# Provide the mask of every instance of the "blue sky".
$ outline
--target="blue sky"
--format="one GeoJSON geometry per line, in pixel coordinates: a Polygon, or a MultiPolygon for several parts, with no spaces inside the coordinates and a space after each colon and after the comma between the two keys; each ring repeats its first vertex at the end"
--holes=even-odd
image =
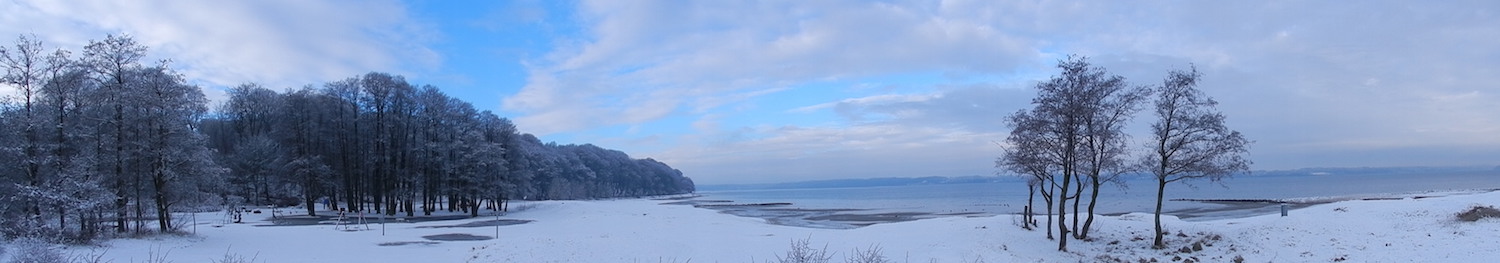
{"type": "MultiPolygon", "coordinates": [[[[222,88],[252,81],[280,89],[322,83],[376,70],[400,74],[413,83],[435,85],[452,95],[515,120],[521,130],[561,143],[592,143],[667,162],[702,183],[748,183],[859,177],[991,175],[1006,132],[1002,117],[1030,105],[1031,85],[1054,74],[1053,63],[1068,54],[1080,54],[1139,85],[1158,83],[1168,70],[1195,65],[1206,74],[1200,88],[1219,100],[1231,126],[1256,141],[1251,150],[1254,169],[1293,169],[1302,167],[1500,165],[1500,54],[1500,6],[1492,1],[1363,1],[1355,5],[1337,1],[772,1],[177,1],[16,1],[0,2],[0,37],[33,33],[53,47],[76,49],[109,33],[128,33],[151,48],[152,57],[168,59],[212,98],[223,99],[222,88]]],[[[1135,122],[1143,127],[1152,117],[1142,113],[1135,122]]]]}

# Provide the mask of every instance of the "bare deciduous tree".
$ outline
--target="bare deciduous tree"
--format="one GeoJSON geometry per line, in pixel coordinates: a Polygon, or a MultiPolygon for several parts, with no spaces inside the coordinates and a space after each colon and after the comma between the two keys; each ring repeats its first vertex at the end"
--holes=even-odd
{"type": "Polygon", "coordinates": [[[1195,68],[1188,71],[1171,71],[1156,94],[1155,112],[1158,119],[1151,127],[1151,154],[1142,159],[1142,164],[1157,178],[1157,191],[1155,211],[1155,233],[1153,248],[1165,248],[1162,229],[1161,215],[1166,184],[1191,179],[1206,179],[1217,181],[1239,172],[1247,171],[1251,161],[1242,157],[1250,143],[1241,133],[1228,129],[1224,123],[1225,117],[1214,108],[1218,103],[1196,88],[1197,82],[1201,75],[1195,68]]]}
{"type": "Polygon", "coordinates": [[[1092,220],[1092,211],[1098,194],[1097,188],[1125,170],[1124,157],[1127,153],[1123,128],[1149,90],[1129,87],[1121,76],[1109,74],[1104,68],[1093,66],[1084,57],[1071,57],[1058,63],[1061,74],[1036,85],[1038,93],[1032,102],[1034,108],[1017,112],[1009,117],[1008,122],[1013,129],[1006,141],[1009,146],[998,164],[1014,172],[1029,175],[1040,181],[1038,185],[1051,210],[1052,203],[1056,203],[1056,211],[1049,211],[1049,216],[1055,216],[1059,233],[1059,250],[1065,251],[1068,237],[1085,239],[1092,220]],[[1085,189],[1095,189],[1089,198],[1088,215],[1078,215],[1085,189]],[[1071,229],[1067,221],[1067,207],[1073,199],[1074,218],[1071,229]],[[1079,216],[1091,219],[1080,223],[1079,216]]]}

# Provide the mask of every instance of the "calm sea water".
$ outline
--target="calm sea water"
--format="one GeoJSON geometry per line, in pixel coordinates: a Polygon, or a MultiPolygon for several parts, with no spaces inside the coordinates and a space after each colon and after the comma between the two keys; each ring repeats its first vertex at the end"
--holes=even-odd
{"type": "MultiPolygon", "coordinates": [[[[986,183],[847,188],[751,190],[703,192],[704,199],[719,199],[745,203],[791,202],[794,208],[819,209],[865,209],[881,212],[892,211],[942,213],[977,212],[991,214],[1020,213],[1026,204],[1027,190],[1023,182],[986,183]]],[[[1376,197],[1427,192],[1487,189],[1500,189],[1500,171],[1471,171],[1466,172],[1342,175],[1269,176],[1242,176],[1215,183],[1204,181],[1194,182],[1190,185],[1176,184],[1168,186],[1166,199],[1300,199],[1376,197]]],[[[1125,187],[1107,186],[1101,191],[1097,212],[1104,214],[1153,211],[1155,198],[1155,182],[1151,179],[1127,180],[1125,187]]],[[[1183,201],[1168,201],[1163,205],[1166,211],[1185,211],[1214,208],[1223,205],[1183,201]]],[[[1198,214],[1201,219],[1254,215],[1274,212],[1278,209],[1266,209],[1239,210],[1228,214],[1198,214]]],[[[1042,205],[1041,197],[1037,196],[1037,206],[1042,205]]]]}

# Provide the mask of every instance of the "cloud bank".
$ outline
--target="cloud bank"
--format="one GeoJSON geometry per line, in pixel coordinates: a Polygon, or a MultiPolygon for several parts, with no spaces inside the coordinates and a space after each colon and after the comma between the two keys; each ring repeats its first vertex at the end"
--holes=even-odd
{"type": "MultiPolygon", "coordinates": [[[[1167,71],[1194,65],[1206,75],[1200,87],[1219,101],[1230,125],[1255,140],[1251,154],[1257,170],[1328,166],[1496,165],[1500,154],[1500,32],[1500,5],[1492,1],[1364,1],[1359,3],[1283,1],[1228,2],[1115,1],[606,1],[582,0],[567,8],[495,12],[494,20],[464,21],[498,35],[532,30],[499,30],[495,27],[547,27],[539,35],[505,36],[528,44],[492,43],[519,54],[525,73],[501,72],[525,76],[525,86],[471,94],[506,94],[498,103],[525,132],[576,139],[564,143],[594,142],[667,162],[703,183],[739,183],[851,177],[991,174],[1006,132],[1003,116],[1030,106],[1031,85],[1054,74],[1053,63],[1068,54],[1080,54],[1139,85],[1157,84],[1167,71]],[[555,43],[544,50],[520,50],[537,43],[555,43]]],[[[475,54],[445,54],[434,46],[486,45],[494,36],[445,35],[454,25],[409,9],[431,3],[391,1],[211,1],[152,0],[123,2],[15,0],[0,3],[0,38],[33,33],[50,45],[78,51],[90,40],[122,32],[151,47],[152,59],[168,58],[214,99],[216,88],[254,81],[276,89],[314,84],[371,71],[383,71],[415,77],[457,64],[446,57],[472,59],[475,54]]],[[[1143,127],[1152,117],[1142,112],[1135,121],[1143,127]]],[[[464,98],[482,106],[492,98],[464,98]]]]}
{"type": "Polygon", "coordinates": [[[73,1],[17,0],[0,4],[0,25],[0,37],[9,40],[20,34],[35,34],[49,46],[65,48],[77,52],[91,40],[103,39],[107,34],[130,34],[138,42],[151,48],[148,52],[152,59],[169,58],[191,80],[210,86],[232,86],[247,82],[258,82],[273,88],[292,88],[339,79],[370,71],[409,73],[435,67],[442,62],[443,57],[425,46],[441,36],[408,16],[402,3],[391,1],[188,1],[166,0],[124,1],[73,1]]]}
{"type": "MultiPolygon", "coordinates": [[[[1252,151],[1259,170],[1316,166],[1469,165],[1492,163],[1500,156],[1499,92],[1500,38],[1496,4],[1485,1],[1432,3],[1377,1],[1358,4],[1268,1],[1227,3],[1052,1],[783,1],[639,2],[583,1],[579,15],[589,33],[531,65],[528,85],[502,103],[508,109],[526,114],[516,121],[538,133],[571,132],[618,125],[646,125],[676,116],[701,116],[694,134],[682,135],[679,146],[653,154],[708,182],[778,181],[798,178],[991,174],[991,162],[1006,131],[1000,117],[1027,106],[1031,84],[1052,74],[1051,63],[1069,52],[1083,55],[1140,85],[1157,84],[1167,71],[1195,65],[1207,75],[1200,88],[1219,99],[1231,125],[1257,141],[1252,151]],[[773,110],[787,119],[822,112],[838,115],[838,121],[814,125],[761,125],[725,122],[720,120],[763,105],[787,90],[810,89],[849,90],[847,84],[887,75],[913,73],[942,75],[899,92],[860,95],[773,110]],[[1433,159],[1414,155],[1448,152],[1433,159]]],[[[1148,123],[1151,116],[1142,112],[1135,122],[1148,123]]]]}

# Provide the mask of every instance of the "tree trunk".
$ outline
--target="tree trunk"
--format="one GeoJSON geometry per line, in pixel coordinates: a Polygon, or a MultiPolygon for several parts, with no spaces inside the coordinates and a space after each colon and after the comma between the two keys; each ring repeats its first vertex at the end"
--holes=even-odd
{"type": "Polygon", "coordinates": [[[1047,207],[1046,223],[1047,238],[1050,240],[1055,238],[1053,234],[1053,215],[1052,217],[1053,209],[1052,202],[1048,201],[1046,207],[1047,207]]]}
{"type": "Polygon", "coordinates": [[[1036,185],[1038,186],[1029,187],[1028,202],[1023,212],[1024,213],[1023,220],[1023,228],[1029,230],[1033,229],[1034,225],[1033,216],[1034,199],[1036,191],[1036,187],[1040,187],[1040,185],[1036,185]]]}
{"type": "Polygon", "coordinates": [[[390,193],[388,199],[387,205],[387,209],[385,215],[392,216],[396,215],[400,202],[401,202],[398,198],[397,194],[390,193]]]}
{"type": "Polygon", "coordinates": [[[155,204],[156,214],[160,233],[165,233],[170,230],[170,226],[171,222],[170,213],[168,209],[169,203],[166,196],[167,191],[165,170],[165,157],[158,154],[155,167],[156,172],[152,174],[153,197],[155,204]]]}
{"type": "Polygon", "coordinates": [[[89,211],[79,211],[79,221],[78,219],[80,230],[79,237],[80,241],[87,241],[91,239],[94,235],[95,227],[89,222],[91,221],[88,216],[89,211]]]}
{"type": "Polygon", "coordinates": [[[128,202],[126,189],[126,182],[124,172],[124,160],[123,156],[124,152],[123,123],[123,106],[116,105],[114,122],[115,120],[115,126],[114,157],[114,169],[116,193],[116,200],[115,204],[116,214],[117,231],[123,233],[128,231],[128,202]]]}
{"type": "Polygon", "coordinates": [[[340,207],[339,202],[340,202],[337,197],[339,194],[335,192],[332,195],[328,196],[327,204],[329,210],[335,212],[340,210],[340,207]]]}
{"type": "Polygon", "coordinates": [[[1083,200],[1082,195],[1084,187],[1083,176],[1079,175],[1075,175],[1077,185],[1074,187],[1073,208],[1072,228],[1070,232],[1075,239],[1083,239],[1079,236],[1080,232],[1080,219],[1082,216],[1080,212],[1080,206],[1083,200]]]}
{"type": "Polygon", "coordinates": [[[62,207],[57,207],[57,213],[59,221],[58,226],[64,234],[66,234],[67,220],[67,216],[66,209],[62,207]]]}
{"type": "Polygon", "coordinates": [[[1154,214],[1154,223],[1155,229],[1154,234],[1153,249],[1164,249],[1165,247],[1163,229],[1161,221],[1161,216],[1163,205],[1164,191],[1167,181],[1163,179],[1158,182],[1155,211],[1154,214]]]}
{"type": "Polygon", "coordinates": [[[1054,238],[1053,233],[1053,216],[1055,189],[1051,188],[1049,183],[1043,183],[1048,186],[1038,186],[1043,188],[1039,188],[1044,201],[1044,207],[1046,210],[1046,214],[1044,214],[1044,218],[1046,218],[1046,224],[1044,228],[1047,234],[1047,238],[1050,240],[1054,238]]]}
{"type": "Polygon", "coordinates": [[[478,215],[480,208],[480,203],[478,199],[472,199],[468,204],[471,217],[477,217],[480,215],[478,215]]]}
{"type": "Polygon", "coordinates": [[[1059,233],[1057,240],[1058,240],[1058,251],[1067,251],[1066,247],[1069,234],[1069,229],[1066,222],[1067,206],[1068,202],[1068,193],[1071,181],[1072,180],[1071,175],[1065,172],[1064,174],[1063,183],[1056,195],[1058,201],[1057,222],[1059,233]]]}
{"type": "MultiPolygon", "coordinates": [[[[170,203],[166,198],[164,189],[158,188],[155,194],[158,221],[159,231],[165,233],[171,230],[172,221],[170,207],[170,203]]],[[[156,180],[164,184],[165,182],[161,180],[156,180]]]]}
{"type": "Polygon", "coordinates": [[[408,198],[404,203],[407,217],[414,217],[414,200],[412,200],[416,198],[408,198]]]}
{"type": "Polygon", "coordinates": [[[1096,179],[1092,180],[1092,186],[1090,198],[1087,208],[1087,218],[1084,223],[1078,237],[1080,239],[1087,239],[1093,221],[1095,217],[1095,210],[1100,189],[1101,182],[1096,179]]]}
{"type": "Polygon", "coordinates": [[[132,185],[134,189],[136,203],[134,204],[135,228],[136,233],[142,233],[145,225],[144,206],[143,200],[144,196],[142,189],[142,183],[138,173],[135,175],[135,181],[132,185]]]}
{"type": "Polygon", "coordinates": [[[316,191],[314,190],[315,180],[314,175],[310,174],[304,174],[305,178],[304,184],[302,190],[303,202],[308,216],[316,216],[316,209],[317,201],[314,197],[316,191]]]}

